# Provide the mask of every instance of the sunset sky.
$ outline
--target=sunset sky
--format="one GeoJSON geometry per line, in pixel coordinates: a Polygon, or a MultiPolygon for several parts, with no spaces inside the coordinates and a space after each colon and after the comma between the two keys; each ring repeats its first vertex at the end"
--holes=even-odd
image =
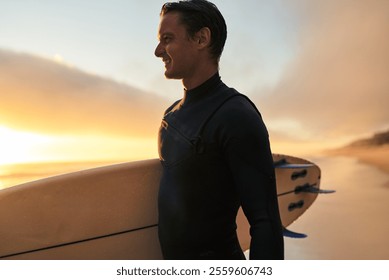
{"type": "MultiPolygon", "coordinates": [[[[121,0],[104,1],[54,0],[0,0],[0,164],[19,162],[83,160],[132,160],[157,157],[157,133],[163,110],[183,95],[181,81],[165,80],[163,62],[154,57],[160,9],[164,1],[151,0],[143,1],[121,0]]],[[[228,40],[221,60],[220,73],[224,82],[250,97],[261,111],[269,130],[273,152],[295,155],[311,154],[320,149],[342,145],[352,140],[389,128],[389,0],[255,0],[249,1],[215,0],[228,25],[228,40]]]]}

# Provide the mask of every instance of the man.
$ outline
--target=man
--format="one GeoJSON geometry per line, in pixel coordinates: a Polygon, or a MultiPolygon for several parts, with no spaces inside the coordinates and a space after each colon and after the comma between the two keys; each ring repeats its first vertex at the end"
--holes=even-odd
{"type": "Polygon", "coordinates": [[[214,4],[204,0],[192,0],[163,4],[160,16],[159,43],[155,50],[155,55],[163,60],[165,67],[165,76],[169,79],[181,79],[184,87],[184,97],[166,110],[159,133],[159,150],[163,171],[159,194],[159,236],[163,256],[167,259],[245,259],[237,238],[235,218],[241,205],[250,224],[251,243],[250,250],[250,259],[283,259],[283,238],[277,200],[274,170],[267,131],[259,113],[248,99],[223,83],[219,77],[218,64],[227,36],[226,25],[222,15],[214,4]]]}

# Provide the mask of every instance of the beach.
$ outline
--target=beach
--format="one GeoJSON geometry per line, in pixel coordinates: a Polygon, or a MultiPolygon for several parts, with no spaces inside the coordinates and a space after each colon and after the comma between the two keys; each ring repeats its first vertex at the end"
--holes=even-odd
{"type": "MultiPolygon", "coordinates": [[[[379,146],[357,147],[345,147],[337,149],[325,151],[325,154],[332,156],[344,156],[348,157],[355,158],[362,163],[368,164],[375,167],[384,172],[389,174],[389,144],[379,146]]],[[[385,186],[389,187],[389,181],[385,186]]]]}
{"type": "Polygon", "coordinates": [[[327,153],[324,157],[310,158],[322,169],[321,188],[336,190],[333,194],[319,195],[313,205],[295,222],[289,226],[290,230],[307,234],[308,238],[300,239],[285,238],[285,259],[308,260],[389,260],[389,254],[389,221],[387,217],[389,210],[389,196],[388,147],[366,148],[357,147],[341,149],[327,153]]]}

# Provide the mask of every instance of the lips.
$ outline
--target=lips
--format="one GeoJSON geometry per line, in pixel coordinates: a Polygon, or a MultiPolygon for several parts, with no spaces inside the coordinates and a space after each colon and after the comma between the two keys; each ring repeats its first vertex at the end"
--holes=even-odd
{"type": "Polygon", "coordinates": [[[171,62],[171,61],[170,57],[164,57],[162,60],[165,65],[165,67],[168,66],[171,62]]]}

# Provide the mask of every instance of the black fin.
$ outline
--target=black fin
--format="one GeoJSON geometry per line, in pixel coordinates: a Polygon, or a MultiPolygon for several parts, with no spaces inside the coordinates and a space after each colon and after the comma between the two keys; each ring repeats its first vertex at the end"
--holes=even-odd
{"type": "Polygon", "coordinates": [[[302,238],[306,238],[307,236],[306,234],[294,232],[289,230],[285,228],[283,228],[283,236],[292,238],[296,238],[300,239],[302,238]]]}

